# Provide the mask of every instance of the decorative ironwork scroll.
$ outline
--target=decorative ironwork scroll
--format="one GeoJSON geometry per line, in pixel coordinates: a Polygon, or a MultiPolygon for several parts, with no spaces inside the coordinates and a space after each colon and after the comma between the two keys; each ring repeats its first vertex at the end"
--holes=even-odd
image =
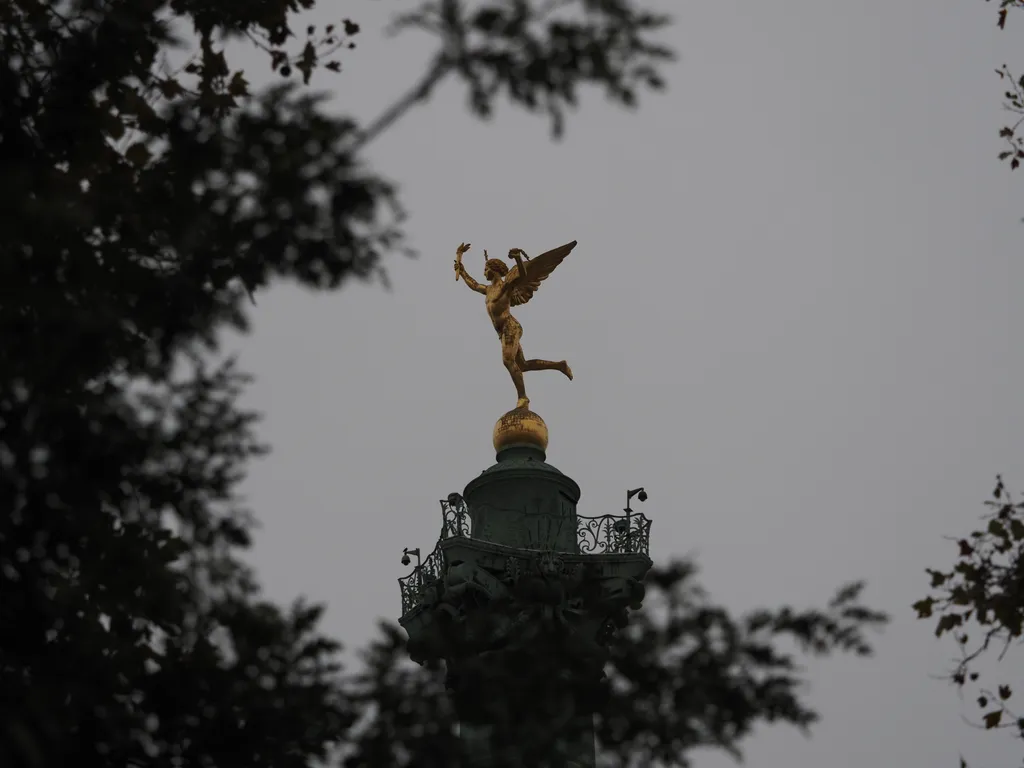
{"type": "Polygon", "coordinates": [[[580,554],[619,554],[636,553],[648,555],[651,521],[639,512],[628,515],[606,515],[595,517],[577,516],[577,542],[580,554]]]}
{"type": "Polygon", "coordinates": [[[471,525],[465,500],[460,495],[452,493],[447,499],[440,501],[442,509],[442,529],[440,538],[471,537],[471,525]]]}
{"type": "Polygon", "coordinates": [[[398,579],[402,600],[402,614],[404,615],[417,606],[423,603],[426,592],[437,582],[442,578],[444,570],[444,557],[439,545],[408,575],[398,579]]]}

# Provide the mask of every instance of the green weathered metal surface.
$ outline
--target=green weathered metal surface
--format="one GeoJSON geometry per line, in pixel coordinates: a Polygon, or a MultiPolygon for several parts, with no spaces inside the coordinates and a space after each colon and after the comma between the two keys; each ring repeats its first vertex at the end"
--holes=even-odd
{"type": "Polygon", "coordinates": [[[512,743],[527,743],[534,727],[556,734],[568,750],[553,760],[535,761],[528,768],[592,767],[595,763],[595,744],[587,693],[601,678],[611,636],[627,622],[627,610],[639,608],[645,592],[641,582],[652,564],[648,554],[651,521],[640,513],[583,517],[576,512],[581,490],[574,481],[546,462],[544,453],[533,446],[514,446],[501,451],[496,462],[467,484],[462,497],[455,493],[442,503],[442,528],[437,546],[411,574],[399,580],[402,593],[402,625],[409,635],[409,654],[416,662],[444,659],[456,705],[463,720],[460,731],[466,749],[464,768],[490,768],[497,763],[493,748],[497,721],[513,727],[512,743]]]}
{"type": "Polygon", "coordinates": [[[575,482],[544,461],[544,453],[536,448],[522,447],[501,452],[496,463],[467,484],[463,494],[471,517],[474,538],[515,547],[539,550],[574,551],[575,545],[576,507],[580,497],[580,488],[575,482]]]}

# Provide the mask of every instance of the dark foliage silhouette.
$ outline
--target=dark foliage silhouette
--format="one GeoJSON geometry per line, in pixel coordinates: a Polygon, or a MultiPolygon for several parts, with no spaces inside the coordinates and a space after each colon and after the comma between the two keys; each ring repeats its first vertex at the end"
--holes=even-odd
{"type": "MultiPolygon", "coordinates": [[[[712,602],[696,582],[694,564],[676,560],[649,572],[644,608],[632,615],[631,624],[613,644],[613,659],[597,719],[600,762],[606,768],[659,765],[688,766],[688,752],[699,747],[721,748],[739,759],[741,742],[757,722],[786,723],[807,730],[818,717],[801,698],[803,680],[797,654],[826,655],[839,652],[870,655],[867,633],[884,625],[887,618],[860,603],[861,583],[840,588],[824,610],[796,610],[786,607],[735,616],[712,602]]],[[[404,632],[388,623],[364,653],[366,669],[348,679],[346,689],[357,711],[370,713],[353,729],[344,768],[373,765],[430,768],[451,764],[455,747],[453,710],[445,689],[444,670],[411,664],[404,650],[404,632]]],[[[531,670],[509,670],[507,689],[520,685],[531,670]]]]}
{"type": "Polygon", "coordinates": [[[992,496],[985,504],[989,511],[983,517],[984,524],[964,538],[954,539],[957,561],[948,569],[927,569],[932,593],[914,604],[918,618],[935,621],[935,637],[952,636],[958,649],[956,661],[948,677],[979,715],[967,718],[975,727],[1012,733],[1017,739],[1024,739],[1024,713],[1015,706],[1014,689],[1019,680],[1014,677],[1012,665],[1006,672],[994,672],[990,665],[993,660],[1002,661],[1019,643],[1024,631],[1024,502],[1014,501],[1001,477],[997,477],[992,496]]]}
{"type": "MultiPolygon", "coordinates": [[[[661,65],[671,57],[651,36],[668,22],[627,0],[463,4],[442,0],[398,18],[396,28],[426,30],[438,38],[438,54],[424,79],[369,125],[333,116],[305,87],[316,73],[338,73],[360,34],[357,20],[298,30],[296,17],[314,0],[13,0],[0,4],[0,287],[0,746],[0,766],[306,767],[336,757],[350,765],[439,765],[451,754],[450,714],[437,671],[408,668],[393,627],[367,650],[365,666],[347,674],[339,665],[338,645],[317,629],[321,608],[298,602],[286,609],[267,602],[239,555],[249,544],[251,519],[236,493],[249,460],[265,451],[254,433],[256,417],[237,403],[247,378],[217,352],[216,339],[227,328],[245,329],[247,308],[262,288],[285,278],[319,290],[382,274],[381,257],[404,248],[396,188],[364,165],[359,152],[450,76],[465,86],[471,114],[488,117],[501,101],[548,116],[557,136],[581,86],[603,87],[615,103],[632,107],[639,89],[661,87],[661,65]],[[263,50],[280,81],[256,93],[224,52],[229,41],[263,50]],[[186,56],[177,69],[168,64],[168,52],[186,56]]],[[[814,718],[795,695],[793,660],[774,651],[772,636],[789,632],[816,651],[862,647],[861,628],[881,618],[846,600],[819,614],[771,612],[737,621],[699,601],[684,568],[660,576],[674,616],[665,627],[641,616],[631,647],[617,658],[617,678],[637,692],[614,696],[601,734],[610,749],[682,761],[689,746],[714,742],[732,750],[756,719],[780,719],[804,726],[814,718]]]]}

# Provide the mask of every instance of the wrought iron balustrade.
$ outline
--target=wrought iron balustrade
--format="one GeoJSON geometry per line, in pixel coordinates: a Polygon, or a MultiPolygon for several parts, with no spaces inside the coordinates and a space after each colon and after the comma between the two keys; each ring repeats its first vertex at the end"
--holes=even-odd
{"type": "Polygon", "coordinates": [[[443,554],[440,548],[440,541],[458,537],[471,537],[471,524],[465,500],[459,494],[450,494],[448,498],[440,501],[442,512],[442,525],[438,544],[431,553],[406,576],[398,579],[402,600],[402,614],[404,615],[422,602],[425,592],[431,585],[442,577],[444,570],[443,554]]]}
{"type": "MultiPolygon", "coordinates": [[[[623,515],[603,515],[595,517],[576,516],[578,554],[586,555],[611,554],[638,554],[649,555],[649,548],[651,521],[639,512],[623,515]]],[[[439,545],[443,540],[460,537],[472,538],[472,528],[467,506],[463,498],[457,494],[452,494],[446,499],[440,501],[442,512],[442,526],[437,545],[431,553],[406,576],[398,579],[401,593],[403,615],[422,603],[428,589],[444,575],[444,556],[439,545]]]]}
{"type": "Polygon", "coordinates": [[[626,554],[633,553],[649,555],[649,548],[651,521],[639,512],[626,515],[605,515],[594,517],[577,516],[577,542],[580,554],[626,554]]]}
{"type": "Polygon", "coordinates": [[[471,523],[466,503],[459,494],[450,494],[448,498],[440,501],[442,509],[442,529],[440,538],[444,539],[456,537],[471,537],[471,523]]]}
{"type": "Polygon", "coordinates": [[[402,615],[404,615],[423,602],[426,590],[443,577],[444,567],[443,555],[438,544],[429,555],[406,576],[398,579],[402,601],[402,615]]]}

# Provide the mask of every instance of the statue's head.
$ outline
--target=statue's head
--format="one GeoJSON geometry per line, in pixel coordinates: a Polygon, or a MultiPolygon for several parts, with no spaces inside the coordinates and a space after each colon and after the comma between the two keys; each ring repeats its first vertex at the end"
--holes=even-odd
{"type": "Polygon", "coordinates": [[[492,281],[496,278],[504,277],[509,271],[508,267],[505,263],[498,259],[489,259],[485,262],[484,269],[484,276],[487,281],[492,281]]]}

